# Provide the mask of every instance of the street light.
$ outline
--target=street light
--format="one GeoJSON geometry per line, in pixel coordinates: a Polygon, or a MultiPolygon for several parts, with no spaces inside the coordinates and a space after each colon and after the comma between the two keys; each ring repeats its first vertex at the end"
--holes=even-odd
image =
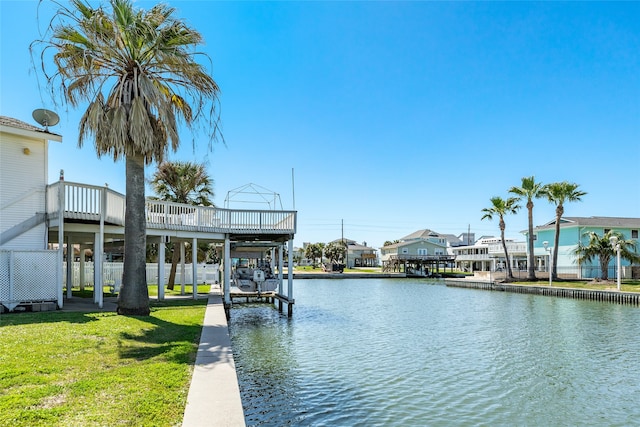
{"type": "Polygon", "coordinates": [[[544,248],[549,254],[549,285],[551,288],[552,284],[552,249],[553,248],[549,247],[549,242],[544,240],[543,244],[544,248]]]}
{"type": "Polygon", "coordinates": [[[620,244],[618,241],[618,237],[616,236],[611,236],[609,240],[612,247],[616,252],[617,274],[617,290],[620,291],[621,289],[621,261],[620,244]]]}

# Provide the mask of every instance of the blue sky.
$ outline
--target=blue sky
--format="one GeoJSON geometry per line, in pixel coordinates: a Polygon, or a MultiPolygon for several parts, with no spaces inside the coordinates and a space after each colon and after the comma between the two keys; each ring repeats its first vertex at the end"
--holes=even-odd
{"type": "MultiPolygon", "coordinates": [[[[566,204],[565,216],[640,216],[640,2],[233,2],[169,1],[179,16],[203,34],[206,43],[202,48],[212,59],[211,72],[221,88],[221,119],[226,144],[216,143],[211,151],[204,135],[184,134],[180,150],[169,159],[204,162],[215,182],[215,204],[223,206],[227,192],[251,182],[279,193],[285,210],[295,208],[298,212],[297,247],[304,242],[326,242],[340,237],[343,222],[345,237],[377,247],[423,228],[459,235],[469,228],[477,235],[500,235],[497,221],[481,221],[482,212],[493,196],[507,197],[507,190],[532,174],[542,183],[569,180],[588,193],[581,202],[566,204]]],[[[50,145],[49,176],[53,183],[62,168],[68,181],[104,185],[124,193],[124,164],[107,158],[97,159],[92,144],[77,148],[77,125],[82,110],[54,104],[46,92],[43,76],[33,68],[28,45],[40,36],[53,12],[46,3],[37,17],[37,1],[0,1],[1,47],[0,114],[32,123],[31,112],[37,108],[56,109],[62,122],[50,130],[63,135],[63,142],[50,145]]],[[[508,236],[520,239],[527,224],[526,208],[506,219],[508,236]]],[[[537,226],[554,219],[554,206],[543,200],[535,201],[534,221],[537,226]]],[[[149,8],[153,2],[137,1],[138,7],[149,8]]]]}

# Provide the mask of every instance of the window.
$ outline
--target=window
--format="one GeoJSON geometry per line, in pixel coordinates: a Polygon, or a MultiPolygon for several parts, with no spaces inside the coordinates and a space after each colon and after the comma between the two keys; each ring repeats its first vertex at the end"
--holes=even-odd
{"type": "Polygon", "coordinates": [[[419,248],[417,252],[418,255],[428,255],[428,251],[427,248],[419,248]]]}
{"type": "Polygon", "coordinates": [[[631,238],[633,239],[637,239],[638,237],[638,230],[631,230],[631,238]]]}
{"type": "Polygon", "coordinates": [[[612,230],[610,229],[609,229],[605,228],[604,230],[604,234],[608,233],[612,230]]]}
{"type": "Polygon", "coordinates": [[[408,249],[406,248],[402,248],[402,254],[408,254],[408,249]]]}

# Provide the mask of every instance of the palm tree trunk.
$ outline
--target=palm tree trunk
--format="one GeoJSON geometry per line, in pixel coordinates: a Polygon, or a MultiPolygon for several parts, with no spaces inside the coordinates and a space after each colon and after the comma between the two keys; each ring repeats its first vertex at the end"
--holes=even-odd
{"type": "Polygon", "coordinates": [[[511,267],[507,248],[506,244],[504,240],[504,233],[502,233],[502,242],[503,248],[505,255],[505,259],[507,270],[507,276],[509,280],[513,280],[514,279],[511,267]]]}
{"type": "Polygon", "coordinates": [[[175,286],[175,280],[177,269],[177,265],[180,259],[180,249],[182,245],[182,242],[175,242],[173,246],[173,251],[171,268],[170,272],[169,277],[168,289],[173,290],[175,286]]]}
{"type": "Polygon", "coordinates": [[[149,315],[150,311],[148,291],[146,277],[146,226],[145,201],[144,156],[140,155],[126,156],[126,195],[124,261],[123,281],[118,298],[118,314],[131,315],[149,315]]]}
{"type": "Polygon", "coordinates": [[[553,280],[557,280],[558,276],[557,272],[558,250],[560,230],[560,224],[561,218],[564,212],[563,206],[561,204],[556,207],[556,215],[555,234],[554,238],[553,259],[553,267],[552,276],[553,280]]]}
{"type": "Polygon", "coordinates": [[[528,249],[529,253],[528,268],[528,279],[532,281],[536,281],[535,266],[534,248],[533,233],[533,204],[530,200],[527,204],[528,212],[528,249]]]}
{"type": "Polygon", "coordinates": [[[505,236],[504,232],[506,227],[504,222],[502,218],[501,218],[499,226],[501,231],[501,239],[505,255],[505,259],[507,270],[507,277],[509,281],[513,280],[513,275],[508,254],[508,252],[505,240],[505,236]]]}

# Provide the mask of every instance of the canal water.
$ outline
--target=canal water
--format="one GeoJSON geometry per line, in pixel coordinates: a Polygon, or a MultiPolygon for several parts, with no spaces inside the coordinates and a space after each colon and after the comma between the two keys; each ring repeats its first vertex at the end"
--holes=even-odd
{"type": "Polygon", "coordinates": [[[295,304],[293,318],[287,318],[268,305],[235,305],[231,312],[230,331],[247,426],[474,426],[478,425],[613,426],[640,425],[640,308],[599,302],[446,287],[444,283],[417,279],[345,279],[341,280],[295,280],[294,287],[295,304]]]}

